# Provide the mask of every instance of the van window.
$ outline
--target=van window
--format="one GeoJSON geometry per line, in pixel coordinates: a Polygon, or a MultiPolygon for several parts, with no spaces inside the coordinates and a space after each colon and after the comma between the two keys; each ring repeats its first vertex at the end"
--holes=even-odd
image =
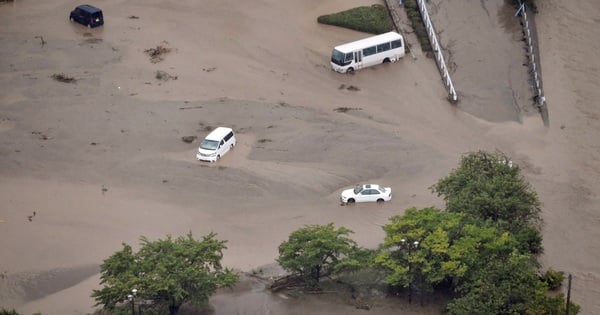
{"type": "Polygon", "coordinates": [[[376,46],[371,46],[373,47],[370,47],[363,49],[363,55],[366,56],[372,55],[376,53],[376,46]]]}
{"type": "Polygon", "coordinates": [[[380,53],[378,52],[383,52],[389,50],[390,50],[390,43],[388,42],[389,43],[385,43],[383,44],[377,45],[377,52],[380,53]]]}
{"type": "Polygon", "coordinates": [[[231,132],[227,134],[224,138],[225,141],[228,141],[233,135],[233,133],[231,132]]]}

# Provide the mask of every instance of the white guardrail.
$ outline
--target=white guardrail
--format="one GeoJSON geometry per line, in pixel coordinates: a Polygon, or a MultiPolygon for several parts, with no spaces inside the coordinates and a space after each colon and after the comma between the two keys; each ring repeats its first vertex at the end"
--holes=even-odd
{"type": "Polygon", "coordinates": [[[436,57],[436,61],[441,74],[449,94],[448,95],[448,99],[452,102],[458,102],[458,97],[450,76],[448,69],[445,62],[441,48],[438,42],[434,28],[429,16],[425,2],[425,0],[416,0],[425,26],[428,33],[428,36],[434,53],[436,57]]]}
{"type": "Polygon", "coordinates": [[[535,95],[534,99],[541,114],[545,126],[549,126],[548,109],[546,105],[546,99],[543,93],[540,71],[536,57],[536,53],[534,49],[535,43],[534,36],[530,26],[528,15],[525,4],[521,1],[519,8],[515,14],[515,16],[519,15],[521,16],[523,31],[527,47],[528,54],[533,85],[535,95]]]}

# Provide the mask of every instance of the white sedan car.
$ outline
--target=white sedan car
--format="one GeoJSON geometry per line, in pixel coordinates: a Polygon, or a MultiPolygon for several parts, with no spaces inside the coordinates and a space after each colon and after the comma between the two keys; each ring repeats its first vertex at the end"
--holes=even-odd
{"type": "Polygon", "coordinates": [[[344,205],[346,203],[363,202],[382,202],[391,200],[392,196],[391,187],[381,187],[380,185],[372,184],[363,184],[365,185],[360,185],[353,189],[349,189],[345,190],[341,193],[341,201],[344,205]]]}

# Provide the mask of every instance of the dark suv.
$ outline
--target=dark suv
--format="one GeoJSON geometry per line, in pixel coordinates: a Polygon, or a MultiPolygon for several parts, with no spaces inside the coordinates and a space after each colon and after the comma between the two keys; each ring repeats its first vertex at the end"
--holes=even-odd
{"type": "Polygon", "coordinates": [[[81,24],[85,25],[90,28],[100,26],[104,24],[103,15],[100,9],[90,5],[78,5],[70,14],[70,20],[75,21],[81,24]]]}

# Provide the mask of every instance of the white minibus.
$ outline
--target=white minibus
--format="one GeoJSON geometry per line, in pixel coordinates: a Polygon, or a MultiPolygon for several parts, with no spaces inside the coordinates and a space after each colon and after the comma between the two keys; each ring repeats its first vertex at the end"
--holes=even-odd
{"type": "Polygon", "coordinates": [[[387,62],[394,62],[403,57],[405,53],[404,41],[401,35],[395,32],[389,32],[341,45],[336,46],[333,50],[331,58],[331,65],[334,70],[341,73],[352,72],[359,69],[387,62]]]}

